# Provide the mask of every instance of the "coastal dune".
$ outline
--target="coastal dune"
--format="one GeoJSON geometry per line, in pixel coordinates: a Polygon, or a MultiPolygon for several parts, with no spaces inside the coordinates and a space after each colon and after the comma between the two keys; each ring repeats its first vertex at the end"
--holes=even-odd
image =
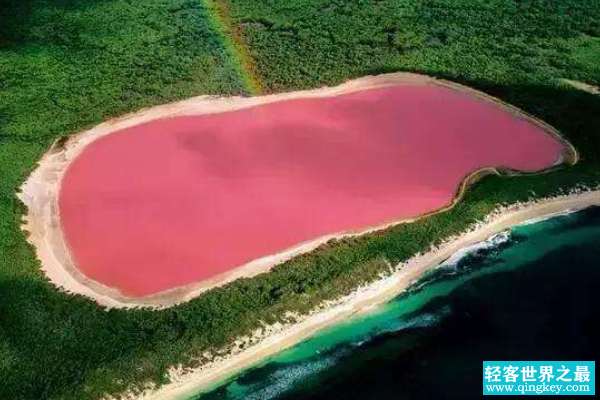
{"type": "Polygon", "coordinates": [[[109,307],[155,306],[164,307],[186,301],[215,286],[268,271],[274,265],[335,238],[368,233],[452,207],[470,182],[486,174],[504,170],[534,173],[577,160],[576,151],[551,127],[500,101],[463,86],[419,75],[398,73],[354,80],[338,87],[253,98],[198,98],[149,109],[98,126],[54,146],[25,184],[20,196],[28,207],[26,230],[51,281],[69,291],[84,294],[109,307]]]}

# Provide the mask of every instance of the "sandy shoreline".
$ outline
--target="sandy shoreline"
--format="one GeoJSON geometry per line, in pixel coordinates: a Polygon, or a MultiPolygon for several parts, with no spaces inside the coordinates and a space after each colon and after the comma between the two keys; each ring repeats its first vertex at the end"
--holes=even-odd
{"type": "Polygon", "coordinates": [[[600,95],[600,88],[597,86],[593,85],[583,82],[575,80],[565,79],[561,79],[561,82],[572,87],[585,92],[596,95],[600,95]]]}
{"type": "Polygon", "coordinates": [[[180,369],[173,369],[170,375],[172,383],[163,386],[157,390],[148,390],[139,396],[131,395],[130,399],[143,400],[183,400],[257,363],[261,360],[296,344],[322,329],[341,321],[354,314],[364,312],[390,300],[406,289],[427,271],[435,267],[463,248],[485,240],[494,235],[511,227],[531,221],[536,221],[568,211],[576,211],[592,206],[600,206],[600,189],[591,191],[575,192],[570,194],[501,208],[492,213],[482,222],[475,225],[470,231],[447,240],[444,244],[426,253],[417,255],[399,265],[399,269],[392,275],[360,289],[348,296],[327,305],[296,323],[285,326],[281,325],[267,328],[262,333],[253,337],[253,344],[243,350],[233,351],[230,355],[221,357],[195,370],[184,372],[180,369]]]}
{"type": "MultiPolygon", "coordinates": [[[[104,306],[120,308],[142,307],[164,308],[190,300],[208,289],[228,283],[242,277],[251,277],[269,271],[273,266],[314,249],[332,239],[369,233],[414,220],[431,214],[421,215],[415,218],[389,221],[380,225],[355,231],[334,233],[303,243],[275,254],[260,258],[209,279],[141,298],[127,297],[115,289],[102,284],[85,276],[75,265],[60,227],[58,196],[62,178],[69,164],[93,141],[122,129],[157,119],[177,116],[210,114],[232,111],[290,99],[327,97],[364,90],[400,85],[437,85],[460,91],[481,100],[494,103],[519,118],[525,119],[557,138],[565,145],[565,152],[556,163],[574,164],[578,158],[576,150],[551,126],[516,108],[481,92],[458,84],[421,75],[405,73],[396,73],[362,78],[344,83],[340,86],[257,97],[241,97],[221,98],[202,96],[175,103],[155,107],[106,122],[63,141],[58,141],[40,161],[38,166],[22,187],[19,196],[28,209],[23,229],[28,232],[28,239],[33,245],[42,264],[42,270],[52,283],[68,292],[82,294],[104,306]]],[[[472,173],[461,182],[453,201],[435,213],[445,211],[459,201],[467,186],[484,175],[499,172],[494,168],[483,168],[472,173]]]]}

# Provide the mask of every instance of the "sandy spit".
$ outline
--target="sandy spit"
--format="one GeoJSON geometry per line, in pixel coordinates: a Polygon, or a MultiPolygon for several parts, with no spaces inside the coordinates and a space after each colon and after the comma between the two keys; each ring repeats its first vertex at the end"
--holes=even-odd
{"type": "MultiPolygon", "coordinates": [[[[103,306],[110,308],[124,308],[141,307],[164,308],[189,301],[208,289],[228,283],[242,277],[251,277],[268,271],[274,266],[298,255],[311,251],[332,239],[369,233],[402,223],[411,222],[415,219],[390,221],[381,225],[358,231],[337,233],[320,237],[273,255],[260,258],[213,278],[142,298],[127,297],[115,289],[88,278],[75,266],[61,230],[58,199],[62,177],[70,163],[93,141],[122,129],[157,119],[188,115],[198,115],[227,112],[290,99],[327,97],[369,89],[401,85],[438,85],[467,93],[484,101],[493,102],[519,118],[527,119],[563,142],[566,150],[557,163],[574,164],[579,159],[576,150],[551,126],[520,110],[486,94],[458,84],[421,75],[406,73],[395,73],[376,76],[369,76],[346,82],[340,86],[257,97],[221,97],[201,96],[178,102],[146,109],[98,125],[91,129],[73,136],[66,140],[56,142],[40,161],[38,166],[23,185],[18,195],[28,209],[23,227],[28,234],[28,240],[35,248],[42,265],[42,270],[52,283],[67,292],[85,295],[103,306]]],[[[485,168],[474,172],[463,181],[454,200],[448,206],[436,212],[445,211],[459,201],[467,186],[484,175],[499,172],[493,168],[485,168]]]]}
{"type": "Polygon", "coordinates": [[[582,91],[597,95],[600,95],[600,88],[597,86],[593,85],[583,82],[574,80],[566,79],[562,79],[561,81],[566,84],[572,87],[582,91]]]}
{"type": "Polygon", "coordinates": [[[157,389],[150,388],[137,395],[130,394],[124,397],[133,400],[182,400],[191,397],[214,384],[258,363],[265,358],[301,342],[316,332],[343,320],[355,314],[368,311],[392,299],[405,290],[427,271],[439,265],[459,250],[485,240],[494,235],[517,225],[558,215],[565,212],[576,211],[592,206],[600,206],[600,189],[591,190],[576,190],[568,194],[498,208],[479,223],[475,224],[469,231],[446,240],[443,244],[423,254],[418,254],[397,266],[396,271],[391,275],[359,289],[350,295],[321,307],[308,316],[302,317],[295,323],[268,326],[248,337],[239,340],[234,348],[228,354],[216,356],[214,360],[196,369],[186,370],[180,366],[172,368],[169,374],[171,382],[157,389]]]}

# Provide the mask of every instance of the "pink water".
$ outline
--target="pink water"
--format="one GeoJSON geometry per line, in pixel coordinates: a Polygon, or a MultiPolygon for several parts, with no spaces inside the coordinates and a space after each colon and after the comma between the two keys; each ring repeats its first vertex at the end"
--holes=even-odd
{"type": "Polygon", "coordinates": [[[431,86],[399,86],[391,88],[375,89],[329,98],[286,101],[222,114],[164,119],[128,128],[95,141],[71,164],[64,177],[60,197],[61,226],[77,266],[85,275],[131,296],[144,296],[207,279],[258,258],[278,252],[323,235],[364,228],[436,210],[451,201],[463,177],[484,166],[504,166],[523,171],[537,171],[552,165],[563,150],[563,144],[529,122],[516,118],[499,107],[454,90],[431,86]]]}

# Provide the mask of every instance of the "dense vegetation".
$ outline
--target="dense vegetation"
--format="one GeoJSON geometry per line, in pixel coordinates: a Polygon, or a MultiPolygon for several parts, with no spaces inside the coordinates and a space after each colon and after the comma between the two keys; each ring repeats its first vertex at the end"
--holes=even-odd
{"type": "Polygon", "coordinates": [[[595,0],[358,0],[296,0],[287,2],[271,0],[220,0],[231,2],[229,17],[241,26],[267,90],[277,91],[339,83],[351,77],[389,71],[410,70],[467,81],[484,81],[504,84],[521,82],[551,84],[558,78],[567,77],[597,84],[600,74],[600,7],[595,0]]]}
{"type": "Polygon", "coordinates": [[[60,293],[46,281],[19,227],[24,210],[14,193],[54,139],[116,115],[145,106],[202,93],[247,93],[242,62],[231,57],[225,25],[215,23],[214,7],[195,0],[33,0],[28,2],[0,0],[0,400],[91,400],[149,380],[160,382],[166,368],[177,362],[189,363],[205,350],[226,346],[233,338],[259,326],[259,321],[275,321],[287,310],[305,312],[326,299],[336,298],[387,270],[386,260],[395,263],[447,236],[459,232],[501,203],[557,192],[580,183],[600,183],[600,97],[561,85],[561,77],[600,84],[600,4],[595,0],[302,0],[286,1],[232,0],[227,8],[230,20],[244,33],[248,51],[256,63],[263,88],[274,91],[333,83],[362,74],[405,69],[450,78],[474,86],[519,106],[554,125],[580,149],[583,159],[579,165],[545,175],[510,178],[488,177],[474,187],[463,202],[449,212],[368,236],[329,244],[312,254],[301,256],[276,268],[274,273],[240,281],[212,291],[184,305],[160,312],[103,310],[85,298],[60,293]]]}

